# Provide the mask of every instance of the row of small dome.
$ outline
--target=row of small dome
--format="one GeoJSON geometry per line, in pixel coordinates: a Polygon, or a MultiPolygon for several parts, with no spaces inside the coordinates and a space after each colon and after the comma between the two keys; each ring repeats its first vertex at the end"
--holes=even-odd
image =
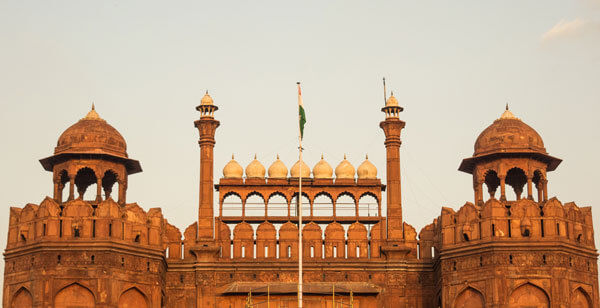
{"type": "MultiPolygon", "coordinates": [[[[355,170],[354,166],[346,159],[346,154],[344,158],[335,169],[335,179],[354,179],[356,174],[361,179],[377,179],[377,168],[369,161],[367,156],[364,162],[355,170]]],[[[329,179],[333,178],[334,169],[324,159],[322,154],[320,161],[312,168],[313,179],[329,179]]],[[[277,158],[268,169],[268,177],[274,179],[283,179],[288,177],[288,169],[280,159],[278,154],[277,158]]],[[[242,178],[244,174],[244,170],[240,164],[236,161],[232,154],[232,160],[226,164],[223,170],[223,174],[224,178],[242,178]]],[[[245,170],[246,178],[264,178],[267,171],[263,165],[256,158],[248,164],[245,170]]],[[[311,178],[311,168],[303,161],[298,161],[291,167],[290,174],[292,178],[298,178],[302,173],[302,178],[311,178]]]]}

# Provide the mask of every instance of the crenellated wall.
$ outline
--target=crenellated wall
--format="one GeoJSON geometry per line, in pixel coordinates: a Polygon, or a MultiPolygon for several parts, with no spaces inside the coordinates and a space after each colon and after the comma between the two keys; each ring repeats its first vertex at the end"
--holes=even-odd
{"type": "MultiPolygon", "coordinates": [[[[78,199],[60,204],[48,196],[38,205],[28,204],[22,209],[12,207],[10,213],[8,239],[5,255],[5,289],[3,303],[4,307],[11,307],[17,302],[31,300],[34,307],[67,307],[71,305],[109,307],[126,304],[142,307],[141,302],[148,307],[160,307],[164,299],[164,284],[167,267],[164,256],[165,247],[172,247],[174,237],[180,242],[180,232],[164,219],[159,208],[154,208],[146,212],[136,204],[119,205],[110,198],[98,203],[78,199]]],[[[182,251],[179,243],[179,248],[172,251],[182,251]]]]}

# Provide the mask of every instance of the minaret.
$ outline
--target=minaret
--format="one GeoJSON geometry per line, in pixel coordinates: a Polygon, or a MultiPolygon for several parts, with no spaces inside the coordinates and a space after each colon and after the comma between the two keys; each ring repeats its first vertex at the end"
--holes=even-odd
{"type": "Polygon", "coordinates": [[[199,132],[200,158],[199,206],[198,227],[198,241],[214,240],[213,229],[214,220],[213,203],[213,150],[215,143],[215,135],[216,129],[221,123],[214,119],[214,112],[219,108],[213,104],[213,100],[207,92],[201,100],[201,104],[195,108],[200,112],[200,119],[194,122],[199,132]]]}
{"type": "Polygon", "coordinates": [[[397,100],[392,94],[381,111],[385,113],[386,119],[379,124],[386,136],[385,142],[387,163],[386,161],[387,189],[387,236],[388,240],[403,240],[402,224],[401,185],[400,160],[401,130],[405,127],[405,123],[399,119],[399,114],[404,110],[399,105],[397,100]]]}

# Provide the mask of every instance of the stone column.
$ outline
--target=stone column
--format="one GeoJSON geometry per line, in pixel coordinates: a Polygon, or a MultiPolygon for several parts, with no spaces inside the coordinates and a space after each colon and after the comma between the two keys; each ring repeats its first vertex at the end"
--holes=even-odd
{"type": "Polygon", "coordinates": [[[527,177],[527,187],[528,197],[526,197],[530,200],[533,200],[533,194],[532,189],[533,184],[532,181],[532,177],[527,177]]]}
{"type": "Polygon", "coordinates": [[[70,176],[69,184],[69,194],[68,201],[74,200],[75,184],[75,180],[74,176],[70,176]]]}
{"type": "Polygon", "coordinates": [[[102,200],[102,195],[101,197],[102,191],[102,178],[98,178],[97,181],[97,193],[96,200],[97,202],[101,202],[102,200]]]}
{"type": "Polygon", "coordinates": [[[543,201],[547,201],[548,200],[548,196],[547,185],[548,181],[544,179],[542,183],[543,183],[543,201]]]}
{"type": "Polygon", "coordinates": [[[503,175],[504,176],[500,176],[500,181],[501,195],[500,200],[502,201],[506,201],[506,189],[505,176],[503,175]]]}

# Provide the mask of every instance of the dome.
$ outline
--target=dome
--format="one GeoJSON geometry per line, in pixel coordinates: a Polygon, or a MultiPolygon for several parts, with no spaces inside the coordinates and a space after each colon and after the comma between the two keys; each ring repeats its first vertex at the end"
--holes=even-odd
{"type": "Polygon", "coordinates": [[[264,178],[265,176],[266,171],[264,166],[256,159],[256,155],[255,154],[254,160],[248,164],[248,165],[245,170],[246,176],[246,178],[264,178]]]}
{"type": "Polygon", "coordinates": [[[314,166],[313,171],[313,175],[315,179],[331,179],[333,174],[333,169],[324,159],[322,154],[321,156],[321,160],[314,166]]]}
{"type": "Polygon", "coordinates": [[[474,152],[474,156],[496,153],[510,153],[533,152],[546,153],[543,141],[540,135],[532,128],[519,119],[515,117],[513,113],[507,107],[505,111],[500,118],[496,120],[480,134],[475,143],[474,152]]]}
{"type": "Polygon", "coordinates": [[[357,170],[358,178],[361,179],[376,179],[377,177],[377,168],[368,160],[368,156],[367,154],[365,161],[359,166],[357,170]]]}
{"type": "Polygon", "coordinates": [[[346,155],[344,155],[344,160],[337,166],[335,170],[335,174],[337,179],[354,179],[355,175],[355,169],[352,165],[347,159],[346,161],[346,155]]]}
{"type": "Polygon", "coordinates": [[[277,157],[276,161],[272,163],[268,170],[268,174],[269,178],[287,178],[288,170],[284,163],[279,159],[279,155],[277,155],[277,157]]]}
{"type": "Polygon", "coordinates": [[[243,169],[241,165],[235,160],[233,154],[232,157],[231,161],[227,163],[223,169],[223,174],[224,178],[242,178],[243,174],[243,169]]]}
{"type": "MultiPolygon", "coordinates": [[[[298,178],[300,174],[300,161],[297,161],[292,167],[290,173],[292,178],[298,178]]],[[[310,178],[310,168],[303,160],[302,163],[302,178],[310,178]]]]}
{"type": "Polygon", "coordinates": [[[206,93],[201,100],[201,105],[213,105],[213,100],[211,96],[209,94],[207,90],[206,93]]]}
{"type": "Polygon", "coordinates": [[[65,130],[59,138],[55,150],[55,154],[71,153],[98,154],[106,154],[124,158],[128,157],[127,154],[127,148],[125,140],[117,130],[100,117],[96,111],[94,105],[85,117],[65,130]]]}
{"type": "Polygon", "coordinates": [[[390,97],[387,99],[386,103],[386,107],[395,107],[399,106],[399,104],[398,100],[394,97],[393,92],[392,92],[390,97]]]}

